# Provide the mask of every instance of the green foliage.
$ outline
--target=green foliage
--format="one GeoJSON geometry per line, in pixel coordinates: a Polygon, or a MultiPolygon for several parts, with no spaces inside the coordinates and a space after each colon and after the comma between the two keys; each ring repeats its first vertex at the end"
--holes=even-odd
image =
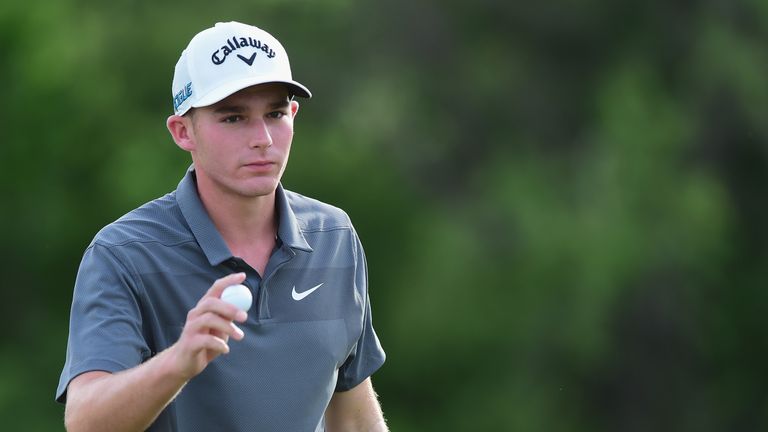
{"type": "Polygon", "coordinates": [[[393,431],[482,430],[550,431],[641,430],[707,431],[767,429],[768,402],[765,393],[767,275],[768,93],[768,4],[763,0],[736,2],[667,2],[553,1],[542,4],[496,1],[266,2],[220,5],[197,0],[174,6],[138,1],[92,2],[31,0],[0,5],[0,80],[5,83],[0,111],[0,191],[6,200],[0,216],[4,298],[0,308],[8,327],[0,343],[0,417],[6,430],[60,430],[63,408],[52,401],[64,357],[71,290],[82,251],[99,228],[138,205],[174,189],[190,161],[172,142],[163,124],[171,109],[170,81],[177,56],[192,35],[217,21],[237,19],[275,32],[290,52],[295,76],[311,88],[316,97],[302,103],[285,186],[347,209],[362,237],[369,260],[374,321],[388,355],[387,365],[373,377],[393,431]]]}

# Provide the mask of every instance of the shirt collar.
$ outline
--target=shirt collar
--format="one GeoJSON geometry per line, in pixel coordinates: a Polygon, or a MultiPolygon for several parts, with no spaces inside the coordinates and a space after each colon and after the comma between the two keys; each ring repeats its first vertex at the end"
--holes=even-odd
{"type": "Polygon", "coordinates": [[[312,252],[313,250],[302,233],[300,225],[290,204],[289,199],[282,185],[278,184],[276,191],[276,201],[275,205],[278,213],[278,236],[284,245],[292,249],[296,249],[308,252],[312,252]]]}
{"type": "MultiPolygon", "coordinates": [[[[199,197],[197,189],[194,168],[190,167],[184,177],[180,182],[176,191],[176,198],[180,209],[198,243],[206,256],[210,264],[215,266],[233,257],[231,252],[206,211],[199,197]]],[[[276,209],[278,213],[278,235],[284,246],[309,252],[313,250],[309,245],[302,233],[299,225],[282,185],[278,184],[276,192],[276,209]]]]}

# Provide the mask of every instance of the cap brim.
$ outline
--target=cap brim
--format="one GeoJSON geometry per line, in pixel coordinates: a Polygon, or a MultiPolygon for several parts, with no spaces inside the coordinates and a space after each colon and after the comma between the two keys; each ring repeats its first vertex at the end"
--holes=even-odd
{"type": "Polygon", "coordinates": [[[198,99],[191,107],[198,108],[212,105],[241,90],[255,85],[275,83],[285,84],[288,87],[291,94],[297,96],[310,99],[312,95],[308,88],[297,82],[292,80],[275,79],[271,79],[263,77],[251,77],[239,80],[228,82],[210,91],[198,99]]]}

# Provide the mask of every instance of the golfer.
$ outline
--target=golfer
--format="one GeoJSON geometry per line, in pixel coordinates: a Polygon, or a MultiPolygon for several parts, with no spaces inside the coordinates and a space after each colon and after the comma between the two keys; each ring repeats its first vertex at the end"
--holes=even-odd
{"type": "Polygon", "coordinates": [[[220,23],[197,34],[181,54],[175,69],[172,87],[174,114],[167,119],[167,127],[177,146],[191,154],[192,164],[175,190],[132,211],[101,230],[86,249],[75,281],[66,358],[55,398],[66,405],[64,422],[68,431],[281,431],[387,431],[370,378],[386,359],[372,324],[365,254],[348,216],[342,210],[284,189],[280,181],[287,164],[299,105],[295,98],[310,98],[310,90],[292,78],[287,52],[272,35],[256,27],[235,22],[220,23]],[[253,294],[253,305],[247,313],[220,299],[225,287],[243,283],[253,294]]]}

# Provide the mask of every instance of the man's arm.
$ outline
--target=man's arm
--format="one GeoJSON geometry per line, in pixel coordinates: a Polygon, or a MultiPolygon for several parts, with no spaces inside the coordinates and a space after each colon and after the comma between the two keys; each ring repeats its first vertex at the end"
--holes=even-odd
{"type": "Polygon", "coordinates": [[[371,379],[367,379],[355,387],[347,391],[335,392],[326,411],[326,431],[331,432],[384,432],[388,431],[376,394],[372,386],[371,379]]]}
{"type": "Polygon", "coordinates": [[[217,280],[193,309],[189,311],[182,334],[176,343],[147,362],[128,370],[113,374],[101,371],[87,372],[76,377],[68,384],[65,417],[65,426],[69,432],[98,430],[121,431],[141,431],[147,429],[190,379],[198,374],[218,356],[230,352],[227,343],[230,336],[239,341],[244,335],[232,322],[245,322],[247,315],[235,307],[220,300],[221,293],[227,286],[243,282],[246,274],[236,273],[217,280]]]}

